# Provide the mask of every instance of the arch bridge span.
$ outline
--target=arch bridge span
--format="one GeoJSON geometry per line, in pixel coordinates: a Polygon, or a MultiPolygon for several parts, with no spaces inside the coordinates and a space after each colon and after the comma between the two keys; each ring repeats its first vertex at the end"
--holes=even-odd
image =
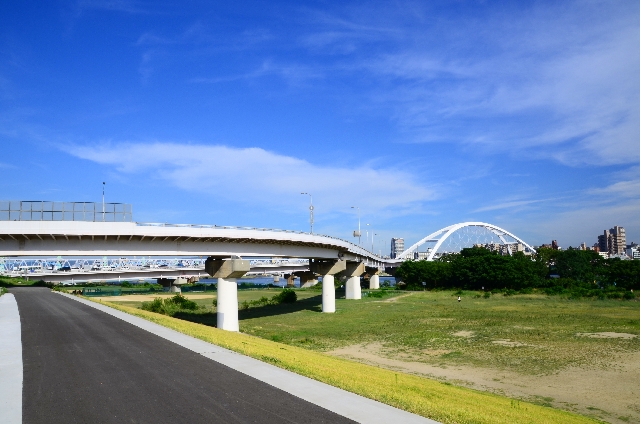
{"type": "Polygon", "coordinates": [[[481,222],[465,222],[448,226],[428,235],[401,253],[397,258],[402,260],[411,259],[413,254],[422,246],[426,244],[434,244],[427,250],[426,260],[431,261],[445,253],[451,253],[443,249],[446,241],[452,241],[455,233],[461,236],[458,239],[458,247],[470,247],[475,244],[493,244],[491,243],[485,243],[489,240],[495,240],[497,244],[505,246],[508,253],[511,254],[520,248],[526,253],[535,253],[535,250],[528,244],[518,237],[506,230],[492,224],[481,222]]]}

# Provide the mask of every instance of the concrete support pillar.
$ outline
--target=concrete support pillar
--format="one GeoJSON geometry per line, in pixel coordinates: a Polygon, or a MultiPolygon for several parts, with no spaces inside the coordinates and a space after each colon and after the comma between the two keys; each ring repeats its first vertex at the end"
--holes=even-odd
{"type": "Polygon", "coordinates": [[[176,279],[174,278],[158,278],[157,277],[156,282],[164,287],[166,287],[168,288],[172,286],[176,279]]]}
{"type": "Polygon", "coordinates": [[[286,279],[288,288],[292,288],[295,287],[295,280],[296,276],[293,274],[285,274],[284,276],[286,279]]]}
{"type": "Polygon", "coordinates": [[[317,284],[318,284],[318,280],[314,273],[310,271],[296,272],[300,279],[300,287],[302,288],[306,288],[311,287],[317,284]]]}
{"type": "Polygon", "coordinates": [[[369,288],[372,289],[378,289],[380,288],[379,279],[379,275],[377,274],[375,274],[370,276],[369,288]]]}
{"type": "Polygon", "coordinates": [[[310,262],[310,271],[313,273],[322,275],[322,313],[334,313],[336,309],[335,304],[335,297],[334,274],[344,271],[346,268],[346,261],[342,260],[315,260],[310,262]]]}
{"type": "Polygon", "coordinates": [[[229,331],[239,331],[238,312],[237,287],[237,278],[218,278],[217,289],[217,328],[229,331]]]}
{"type": "Polygon", "coordinates": [[[336,309],[335,304],[335,294],[334,275],[323,275],[322,278],[322,313],[334,313],[336,309]]]}
{"type": "Polygon", "coordinates": [[[360,278],[365,272],[365,267],[363,263],[359,262],[348,262],[346,266],[344,271],[340,273],[340,276],[348,277],[347,278],[345,295],[346,299],[361,299],[361,291],[360,278]]]}
{"type": "Polygon", "coordinates": [[[360,276],[352,276],[347,279],[346,286],[345,299],[361,299],[361,293],[360,276]]]}
{"type": "Polygon", "coordinates": [[[249,261],[238,259],[226,259],[209,257],[205,263],[205,269],[207,273],[213,277],[218,279],[217,288],[217,327],[224,330],[231,331],[239,331],[238,314],[237,287],[237,278],[241,277],[250,270],[250,265],[249,261]]]}

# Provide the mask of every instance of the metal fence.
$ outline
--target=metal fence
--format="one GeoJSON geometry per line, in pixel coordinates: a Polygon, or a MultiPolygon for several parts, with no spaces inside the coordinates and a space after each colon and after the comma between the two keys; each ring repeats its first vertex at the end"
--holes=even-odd
{"type": "Polygon", "coordinates": [[[74,202],[32,201],[0,201],[0,221],[72,221],[111,222],[132,222],[132,204],[114,203],[74,202]]]}

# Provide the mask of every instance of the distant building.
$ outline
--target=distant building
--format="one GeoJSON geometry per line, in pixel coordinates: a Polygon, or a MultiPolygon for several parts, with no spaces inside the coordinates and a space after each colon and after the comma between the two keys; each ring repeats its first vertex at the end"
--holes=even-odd
{"type": "Polygon", "coordinates": [[[421,252],[415,251],[414,254],[414,260],[426,260],[430,252],[430,251],[425,252],[421,252]]]}
{"type": "Polygon", "coordinates": [[[552,243],[550,244],[544,244],[539,247],[543,248],[547,248],[555,250],[562,250],[562,248],[558,246],[557,240],[552,240],[552,243]]]}
{"type": "Polygon", "coordinates": [[[586,242],[584,242],[580,244],[579,249],[580,250],[589,250],[589,249],[586,244],[586,242]]]}
{"type": "Polygon", "coordinates": [[[391,241],[391,250],[390,255],[392,259],[395,259],[399,257],[401,253],[405,251],[404,244],[404,239],[402,238],[392,238],[391,241]]]}
{"type": "Polygon", "coordinates": [[[511,255],[517,252],[522,252],[526,255],[530,255],[531,253],[525,251],[524,245],[521,243],[504,244],[492,243],[486,244],[474,244],[474,247],[484,248],[492,252],[498,252],[500,255],[505,256],[511,255]]]}
{"type": "Polygon", "coordinates": [[[635,260],[640,260],[640,246],[636,243],[631,243],[630,245],[626,246],[626,253],[629,258],[635,260]]]}
{"type": "Polygon", "coordinates": [[[621,255],[625,253],[626,243],[626,233],[624,228],[619,226],[615,226],[612,228],[604,231],[602,235],[598,236],[598,242],[599,252],[605,252],[611,255],[621,255]]]}

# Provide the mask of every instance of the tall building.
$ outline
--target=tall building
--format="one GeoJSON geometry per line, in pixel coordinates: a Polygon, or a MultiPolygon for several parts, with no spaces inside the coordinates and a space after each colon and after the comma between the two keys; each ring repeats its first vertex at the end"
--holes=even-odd
{"type": "Polygon", "coordinates": [[[610,234],[609,230],[604,230],[603,234],[598,236],[598,242],[599,252],[609,252],[609,246],[610,234]]]}
{"type": "Polygon", "coordinates": [[[619,226],[615,226],[612,228],[604,231],[602,235],[598,236],[598,246],[600,252],[605,252],[611,255],[621,255],[625,253],[626,243],[626,232],[624,228],[619,226]]]}
{"type": "Polygon", "coordinates": [[[392,238],[391,241],[391,258],[394,259],[398,257],[403,251],[404,253],[404,239],[402,238],[392,238]]]}
{"type": "Polygon", "coordinates": [[[624,228],[619,226],[615,226],[610,230],[611,234],[611,245],[610,249],[611,249],[610,253],[612,254],[621,255],[625,253],[626,245],[626,232],[624,228]]]}

